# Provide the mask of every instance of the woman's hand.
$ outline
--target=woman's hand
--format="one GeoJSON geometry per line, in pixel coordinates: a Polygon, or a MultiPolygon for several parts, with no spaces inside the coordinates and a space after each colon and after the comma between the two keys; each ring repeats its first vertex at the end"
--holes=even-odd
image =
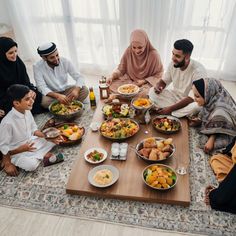
{"type": "Polygon", "coordinates": [[[5,115],[5,111],[0,109],[0,117],[3,117],[5,115]]]}
{"type": "Polygon", "coordinates": [[[113,80],[113,77],[111,76],[110,75],[107,79],[107,84],[110,86],[113,80]]]}
{"type": "Polygon", "coordinates": [[[136,80],[136,85],[140,87],[147,83],[145,80],[138,80],[137,82],[136,80]]]}
{"type": "Polygon", "coordinates": [[[32,90],[30,90],[30,94],[33,100],[37,99],[36,98],[36,93],[32,90]]]}
{"type": "Polygon", "coordinates": [[[189,125],[191,127],[196,127],[200,125],[201,124],[201,120],[197,117],[188,117],[189,125]]]}

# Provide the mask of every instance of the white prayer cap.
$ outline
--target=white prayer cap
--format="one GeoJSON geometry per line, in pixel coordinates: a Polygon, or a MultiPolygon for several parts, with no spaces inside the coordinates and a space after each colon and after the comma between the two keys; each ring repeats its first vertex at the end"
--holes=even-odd
{"type": "Polygon", "coordinates": [[[37,48],[37,51],[40,56],[46,56],[51,54],[57,50],[56,45],[52,42],[48,42],[50,43],[46,43],[42,45],[37,48]]]}

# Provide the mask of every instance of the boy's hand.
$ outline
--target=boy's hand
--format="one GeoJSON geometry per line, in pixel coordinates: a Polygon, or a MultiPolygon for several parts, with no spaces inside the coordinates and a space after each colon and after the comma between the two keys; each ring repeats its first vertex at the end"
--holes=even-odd
{"type": "Polygon", "coordinates": [[[26,151],[31,152],[32,152],[36,150],[36,146],[35,148],[34,145],[36,143],[32,142],[28,142],[24,144],[19,147],[19,151],[22,152],[28,152],[26,151]]]}

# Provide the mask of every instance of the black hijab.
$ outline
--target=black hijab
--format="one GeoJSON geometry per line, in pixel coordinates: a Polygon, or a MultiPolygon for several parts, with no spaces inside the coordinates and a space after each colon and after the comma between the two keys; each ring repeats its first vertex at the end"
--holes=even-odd
{"type": "Polygon", "coordinates": [[[42,112],[42,109],[40,105],[41,103],[42,98],[42,94],[36,89],[34,85],[30,83],[30,80],[27,73],[26,68],[23,62],[18,55],[16,61],[12,62],[7,59],[6,54],[11,48],[15,46],[17,47],[17,43],[13,40],[11,38],[5,37],[0,37],[0,91],[0,108],[4,110],[7,113],[11,108],[11,103],[8,97],[7,96],[7,90],[11,85],[16,84],[20,84],[28,86],[30,89],[36,92],[36,98],[32,111],[32,113],[38,113],[42,112]]]}
{"type": "Polygon", "coordinates": [[[201,79],[193,81],[193,86],[194,84],[196,88],[199,93],[202,97],[203,98],[205,99],[205,84],[204,79],[201,78],[201,79]]]}

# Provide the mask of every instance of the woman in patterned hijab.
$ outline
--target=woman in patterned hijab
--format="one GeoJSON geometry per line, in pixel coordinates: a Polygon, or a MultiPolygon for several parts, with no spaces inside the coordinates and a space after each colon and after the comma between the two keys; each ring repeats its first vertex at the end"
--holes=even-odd
{"type": "Polygon", "coordinates": [[[207,135],[207,141],[204,139],[200,140],[203,141],[202,146],[204,146],[204,151],[207,153],[211,152],[214,149],[220,149],[228,145],[236,134],[236,103],[226,89],[222,85],[218,80],[211,78],[205,78],[193,82],[193,87],[194,99],[202,108],[199,114],[199,117],[201,121],[201,128],[200,133],[207,135]]]}

